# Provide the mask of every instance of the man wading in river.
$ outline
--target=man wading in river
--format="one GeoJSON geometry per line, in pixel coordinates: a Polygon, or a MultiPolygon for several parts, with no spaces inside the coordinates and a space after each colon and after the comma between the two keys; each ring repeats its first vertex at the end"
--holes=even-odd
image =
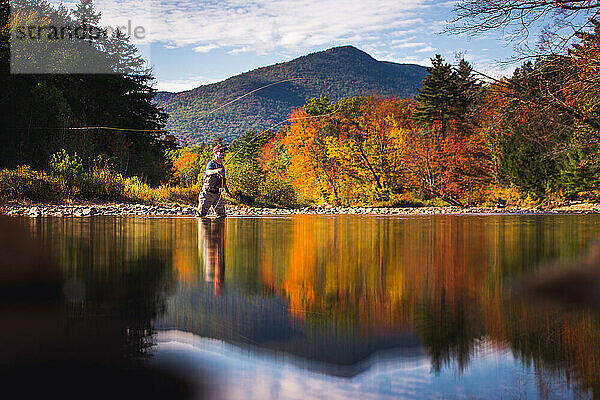
{"type": "Polygon", "coordinates": [[[226,216],[220,188],[224,188],[229,197],[231,194],[227,187],[224,168],[223,164],[226,148],[220,144],[215,146],[213,150],[214,158],[207,164],[205,172],[202,190],[199,196],[199,202],[198,209],[202,218],[207,215],[212,205],[218,217],[222,217],[226,216]]]}

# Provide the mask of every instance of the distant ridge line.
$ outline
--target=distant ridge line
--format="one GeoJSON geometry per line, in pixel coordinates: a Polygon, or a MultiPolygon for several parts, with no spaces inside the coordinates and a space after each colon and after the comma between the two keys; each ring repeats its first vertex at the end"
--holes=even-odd
{"type": "Polygon", "coordinates": [[[428,71],[425,67],[413,64],[399,64],[387,61],[378,61],[365,52],[352,46],[341,46],[305,55],[289,61],[259,68],[230,77],[223,81],[200,86],[183,92],[157,92],[154,101],[170,115],[166,128],[182,141],[193,144],[209,141],[221,135],[228,143],[250,130],[261,131],[286,118],[292,110],[300,108],[311,98],[325,95],[335,102],[341,98],[363,95],[378,95],[382,97],[413,97],[416,93],[428,71]]]}

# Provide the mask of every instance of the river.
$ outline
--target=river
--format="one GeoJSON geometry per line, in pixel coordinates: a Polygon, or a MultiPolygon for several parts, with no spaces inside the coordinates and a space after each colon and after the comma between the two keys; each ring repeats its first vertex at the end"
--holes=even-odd
{"type": "Polygon", "coordinates": [[[225,399],[246,398],[272,399],[341,398],[381,399],[394,398],[592,398],[600,396],[600,314],[584,305],[565,304],[559,297],[556,302],[536,301],[518,291],[520,281],[558,269],[568,270],[600,237],[600,215],[512,215],[350,216],[299,215],[283,217],[230,217],[226,219],[108,217],[21,219],[61,271],[67,326],[86,326],[115,337],[122,354],[157,368],[167,368],[191,383],[198,397],[225,399]]]}

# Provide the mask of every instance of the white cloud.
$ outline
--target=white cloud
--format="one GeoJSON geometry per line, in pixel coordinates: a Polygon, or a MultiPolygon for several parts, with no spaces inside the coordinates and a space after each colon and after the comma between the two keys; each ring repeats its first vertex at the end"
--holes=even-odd
{"type": "Polygon", "coordinates": [[[207,45],[202,45],[194,47],[193,49],[195,52],[204,53],[208,52],[214,49],[218,48],[219,47],[213,44],[209,44],[207,45]]]}
{"type": "Polygon", "coordinates": [[[425,47],[414,51],[417,53],[425,53],[425,52],[429,53],[434,51],[438,49],[431,46],[430,47],[429,45],[425,47]]]}
{"type": "Polygon", "coordinates": [[[500,64],[495,62],[491,62],[487,63],[478,63],[475,69],[476,71],[481,73],[481,79],[486,81],[490,80],[488,77],[495,79],[500,79],[504,77],[511,77],[516,69],[516,66],[504,64],[500,64]]]}
{"type": "Polygon", "coordinates": [[[424,58],[418,55],[411,55],[402,57],[398,57],[393,54],[388,54],[384,55],[380,55],[377,59],[381,61],[386,61],[398,63],[403,64],[415,64],[429,67],[431,65],[431,61],[429,57],[424,58]]]}
{"type": "Polygon", "coordinates": [[[426,43],[422,42],[407,42],[396,45],[389,47],[392,48],[411,48],[420,47],[426,45],[426,43]]]}
{"type": "Polygon", "coordinates": [[[229,51],[227,53],[231,55],[235,55],[237,54],[250,52],[252,50],[247,46],[243,46],[245,47],[236,48],[229,51]]]}
{"type": "Polygon", "coordinates": [[[301,52],[307,49],[347,43],[349,37],[359,38],[380,37],[383,32],[394,35],[412,29],[424,22],[417,13],[425,7],[427,0],[381,0],[374,2],[365,2],[361,0],[305,0],[301,2],[294,0],[209,0],[200,2],[191,0],[95,0],[95,6],[103,15],[103,24],[126,23],[130,18],[136,26],[145,26],[147,34],[145,40],[149,42],[160,42],[172,47],[194,46],[196,52],[205,52],[219,48],[235,53],[244,52],[254,52],[258,54],[266,54],[275,50],[301,52]]]}
{"type": "Polygon", "coordinates": [[[450,0],[452,1],[448,1],[437,3],[436,2],[436,6],[451,7],[457,6],[456,5],[460,2],[457,0],[450,0]]]}
{"type": "Polygon", "coordinates": [[[218,79],[210,78],[202,76],[192,76],[182,79],[166,80],[155,82],[154,86],[158,91],[179,92],[193,89],[199,86],[217,82],[221,81],[223,79],[218,79]]]}

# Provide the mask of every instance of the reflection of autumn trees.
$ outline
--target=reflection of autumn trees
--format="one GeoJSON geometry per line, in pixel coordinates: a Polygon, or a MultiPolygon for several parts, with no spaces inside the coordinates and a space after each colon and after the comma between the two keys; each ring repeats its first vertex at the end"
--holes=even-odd
{"type": "Polygon", "coordinates": [[[199,246],[200,224],[195,223],[183,223],[173,224],[171,233],[178,243],[172,247],[172,259],[173,269],[177,276],[178,281],[187,287],[198,280],[202,274],[202,266],[198,259],[201,255],[199,246]]]}
{"type": "Polygon", "coordinates": [[[504,324],[506,331],[504,338],[514,354],[524,361],[533,365],[541,380],[544,376],[557,375],[567,382],[576,382],[579,389],[583,391],[590,390],[597,397],[600,392],[600,369],[598,363],[600,359],[600,350],[597,345],[600,339],[600,320],[598,315],[584,311],[569,309],[556,309],[545,307],[533,306],[519,302],[515,304],[504,304],[504,324]]]}
{"type": "Polygon", "coordinates": [[[584,348],[598,342],[598,322],[573,317],[556,325],[556,318],[527,311],[527,304],[511,298],[506,282],[532,271],[536,265],[551,259],[568,259],[576,255],[596,233],[568,217],[553,218],[553,229],[549,229],[548,221],[541,218],[493,216],[467,218],[463,216],[417,217],[401,221],[381,218],[366,219],[360,217],[324,218],[305,216],[296,218],[288,226],[278,223],[279,227],[261,239],[262,252],[260,273],[264,284],[288,299],[291,316],[307,323],[327,316],[346,329],[354,325],[363,335],[392,333],[404,329],[417,331],[437,370],[455,362],[460,371],[467,366],[478,343],[489,340],[494,347],[510,348],[525,360],[534,362],[540,374],[550,371],[576,371],[571,377],[593,382],[600,382],[595,372],[598,363],[586,356],[584,348]],[[285,247],[276,244],[287,237],[285,247]],[[568,360],[579,357],[578,362],[568,360]]]}

